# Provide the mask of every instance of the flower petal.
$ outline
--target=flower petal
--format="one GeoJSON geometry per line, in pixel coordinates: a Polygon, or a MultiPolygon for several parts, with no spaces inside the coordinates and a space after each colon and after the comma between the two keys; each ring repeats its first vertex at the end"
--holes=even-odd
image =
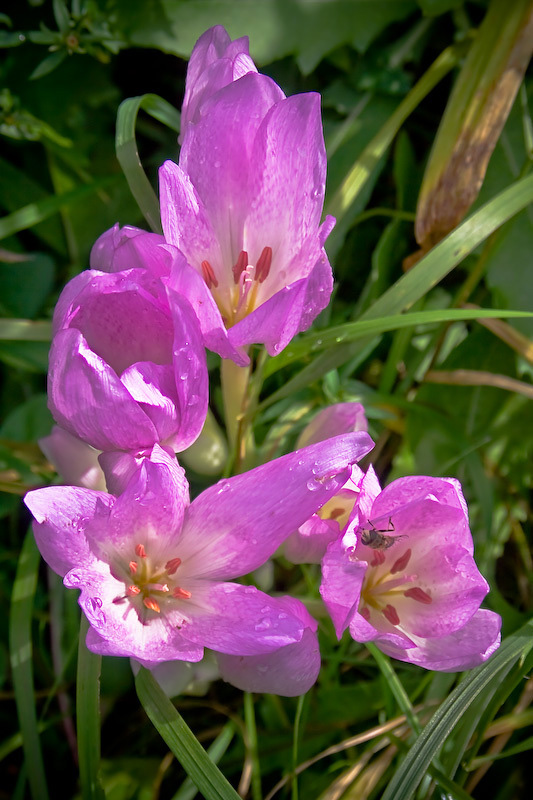
{"type": "Polygon", "coordinates": [[[69,486],[57,487],[51,486],[45,488],[31,491],[24,497],[24,502],[35,518],[33,529],[38,548],[46,562],[54,571],[63,576],[75,566],[92,564],[95,560],[85,534],[87,523],[94,515],[98,507],[108,510],[114,499],[107,493],[69,486]]]}
{"type": "Polygon", "coordinates": [[[366,562],[351,559],[341,539],[337,539],[329,545],[322,561],[322,579],[320,589],[320,593],[333,622],[337,636],[340,640],[343,633],[350,624],[357,611],[360,599],[363,581],[367,568],[366,562]]]}
{"type": "Polygon", "coordinates": [[[271,652],[292,643],[300,641],[306,626],[301,617],[292,610],[293,599],[288,597],[272,598],[254,587],[227,582],[206,584],[202,597],[201,606],[191,605],[187,608],[189,620],[182,628],[182,633],[185,639],[219,652],[237,655],[257,655],[271,652]]]}
{"type": "Polygon", "coordinates": [[[341,488],[349,473],[350,466],[365,455],[374,446],[367,433],[357,432],[334,438],[274,460],[244,474],[219,482],[202,493],[188,509],[182,535],[182,545],[188,554],[191,574],[204,577],[231,578],[246,574],[263,564],[286,538],[341,488]]]}
{"type": "Polygon", "coordinates": [[[78,438],[55,424],[49,436],[38,439],[39,446],[46,457],[54,466],[61,477],[68,484],[101,491],[105,491],[106,487],[105,477],[98,461],[99,452],[78,438]]]}
{"type": "Polygon", "coordinates": [[[328,406],[317,413],[309,424],[305,427],[297,441],[297,447],[302,447],[322,441],[332,437],[353,431],[367,431],[368,429],[364,408],[360,403],[352,402],[346,402],[328,406]]]}
{"type": "Polygon", "coordinates": [[[322,519],[315,514],[285,540],[283,551],[286,558],[293,564],[301,564],[320,563],[329,544],[339,536],[340,531],[338,521],[331,519],[322,519]]]}
{"type": "Polygon", "coordinates": [[[90,257],[90,270],[99,270],[105,272],[115,272],[137,268],[145,269],[158,277],[169,274],[172,255],[161,246],[166,243],[163,235],[147,232],[136,227],[127,225],[121,228],[117,223],[112,228],[102,234],[96,241],[91,250],[90,257]]]}

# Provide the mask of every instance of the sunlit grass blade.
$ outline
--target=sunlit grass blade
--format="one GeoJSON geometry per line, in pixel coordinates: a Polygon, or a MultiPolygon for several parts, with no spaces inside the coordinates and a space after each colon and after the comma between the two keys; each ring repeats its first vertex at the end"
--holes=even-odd
{"type": "MultiPolygon", "coordinates": [[[[359,322],[399,314],[410,307],[436,285],[492,233],[533,201],[533,176],[529,176],[514,183],[475,212],[435,247],[392,286],[361,315],[359,322]]],[[[353,358],[369,341],[365,337],[356,341],[345,344],[339,343],[319,356],[266,401],[268,405],[304,387],[353,358]]]]}
{"type": "Polygon", "coordinates": [[[0,319],[0,340],[35,341],[50,341],[51,337],[52,327],[51,322],[46,320],[40,320],[36,321],[24,319],[5,319],[0,319]]]}
{"type": "Polygon", "coordinates": [[[153,231],[158,233],[162,232],[160,221],[159,204],[158,199],[142,166],[137,147],[135,131],[138,112],[141,108],[153,117],[177,132],[180,130],[180,114],[174,107],[157,95],[152,94],[129,98],[122,102],[117,113],[115,146],[117,158],[122,168],[131,191],[140,209],[153,231]]]}
{"type": "MultiPolygon", "coordinates": [[[[224,727],[221,732],[212,743],[207,750],[209,756],[213,763],[218,764],[218,763],[226,751],[234,737],[235,733],[235,724],[230,720],[224,727]]],[[[176,794],[173,796],[172,800],[193,800],[199,791],[190,778],[187,778],[176,794]]]]}
{"type": "Polygon", "coordinates": [[[427,772],[432,760],[439,752],[449,735],[473,702],[496,681],[500,680],[502,673],[507,673],[518,659],[524,658],[533,646],[533,619],[505,641],[495,655],[485,664],[472,671],[449,696],[435,713],[412,747],[385,790],[382,800],[409,800],[414,794],[421,781],[427,772]]]}
{"type": "Polygon", "coordinates": [[[48,792],[39,738],[34,691],[32,661],[32,647],[31,624],[33,604],[37,581],[40,556],[30,527],[25,538],[19,559],[15,581],[13,588],[10,615],[10,655],[15,696],[22,738],[27,774],[33,800],[48,800],[48,792]]]}
{"type": "Polygon", "coordinates": [[[100,783],[99,775],[100,763],[100,712],[99,705],[101,657],[89,651],[85,644],[85,640],[89,624],[86,618],[82,613],[81,618],[78,657],[76,708],[77,712],[77,731],[80,781],[83,800],[104,800],[105,795],[100,783]]]}
{"type": "Polygon", "coordinates": [[[149,718],[161,736],[206,800],[240,800],[239,796],[205,751],[174,706],[156,682],[149,670],[142,668],[135,679],[137,694],[149,718]]]}
{"type": "Polygon", "coordinates": [[[89,184],[80,186],[73,190],[57,195],[52,195],[27,205],[4,217],[0,221],[0,240],[20,231],[30,228],[57,213],[65,206],[85,200],[94,193],[108,186],[118,179],[114,176],[96,180],[89,184]]]}
{"type": "Polygon", "coordinates": [[[341,343],[347,343],[371,335],[377,335],[386,332],[418,325],[463,321],[470,321],[478,319],[520,318],[533,316],[533,312],[512,311],[500,309],[479,309],[475,310],[471,309],[446,309],[415,312],[408,314],[397,314],[375,319],[363,319],[308,334],[293,342],[278,356],[269,360],[264,369],[264,377],[269,376],[279,369],[306,356],[311,352],[317,352],[331,348],[341,343]]]}

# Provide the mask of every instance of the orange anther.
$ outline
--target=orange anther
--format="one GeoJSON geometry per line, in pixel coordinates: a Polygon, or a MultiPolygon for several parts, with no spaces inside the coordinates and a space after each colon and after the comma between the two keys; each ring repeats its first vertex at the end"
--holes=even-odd
{"type": "Polygon", "coordinates": [[[329,517],[330,519],[335,520],[342,516],[343,515],[345,510],[342,508],[338,508],[334,509],[330,512],[329,517]]]}
{"type": "Polygon", "coordinates": [[[181,559],[178,556],[166,562],[165,568],[169,576],[170,575],[174,574],[182,563],[181,559]]]}
{"type": "Polygon", "coordinates": [[[139,594],[140,594],[140,588],[136,585],[131,585],[127,588],[126,595],[127,596],[135,596],[139,594]]]}
{"type": "Polygon", "coordinates": [[[143,600],[143,604],[144,604],[146,608],[155,612],[160,613],[160,607],[156,600],[150,597],[144,597],[143,600]]]}
{"type": "Polygon", "coordinates": [[[176,587],[173,591],[173,597],[177,599],[188,599],[192,596],[190,591],[183,589],[180,587],[176,587]]]}
{"type": "Polygon", "coordinates": [[[136,545],[135,550],[136,555],[142,558],[146,558],[147,556],[145,548],[143,544],[140,544],[136,545]]]}
{"type": "Polygon", "coordinates": [[[129,569],[131,574],[136,574],[138,567],[138,566],[137,562],[132,560],[132,561],[129,562],[129,569]]]}

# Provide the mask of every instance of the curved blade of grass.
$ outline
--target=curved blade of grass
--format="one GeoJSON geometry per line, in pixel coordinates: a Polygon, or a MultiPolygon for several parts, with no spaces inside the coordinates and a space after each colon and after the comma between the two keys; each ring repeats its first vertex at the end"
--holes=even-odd
{"type": "Polygon", "coordinates": [[[40,556],[30,527],[25,537],[18,563],[11,601],[9,638],[10,646],[10,656],[16,705],[20,726],[27,773],[33,800],[48,800],[48,793],[39,737],[34,696],[31,625],[33,602],[36,589],[40,556]]]}
{"type": "MultiPolygon", "coordinates": [[[[235,724],[230,720],[226,724],[220,733],[212,743],[207,750],[209,756],[216,765],[219,762],[229,746],[235,734],[235,724]]],[[[198,790],[190,778],[186,778],[179,790],[173,797],[172,800],[192,800],[197,795],[198,790]]]]}
{"type": "Polygon", "coordinates": [[[95,181],[91,183],[61,194],[48,196],[34,203],[29,204],[4,217],[0,221],[0,239],[29,228],[59,212],[64,206],[79,202],[94,193],[109,185],[117,180],[116,176],[110,176],[95,181]]]}
{"type": "Polygon", "coordinates": [[[105,795],[100,783],[99,775],[100,763],[100,709],[99,705],[101,661],[102,657],[89,651],[84,643],[89,626],[86,616],[81,615],[78,655],[77,684],[76,694],[77,730],[80,782],[83,800],[105,800],[105,795]]]}
{"type": "Polygon", "coordinates": [[[35,341],[51,341],[52,326],[51,321],[45,320],[40,320],[36,321],[24,319],[9,319],[5,318],[0,320],[0,340],[35,341]]]}
{"type": "Polygon", "coordinates": [[[533,312],[527,312],[493,309],[449,309],[424,311],[407,314],[399,314],[367,320],[363,319],[309,334],[293,342],[278,356],[269,360],[264,368],[264,376],[267,377],[283,367],[311,353],[333,347],[337,344],[350,342],[371,335],[378,335],[385,332],[425,324],[464,321],[488,318],[532,317],[533,312]]]}
{"type": "Polygon", "coordinates": [[[473,702],[486,690],[491,690],[491,685],[495,682],[499,682],[503,673],[507,673],[513,666],[517,660],[522,658],[533,648],[533,619],[507,639],[488,662],[472,671],[459,685],[435,713],[412,747],[385,790],[382,800],[409,800],[414,794],[421,781],[427,772],[432,760],[438,753],[449,735],[473,702]]]}
{"type": "MultiPolygon", "coordinates": [[[[394,284],[368,309],[361,316],[359,322],[400,313],[411,306],[437,284],[492,233],[533,201],[533,176],[531,175],[514,183],[475,212],[420,260],[412,269],[394,284]]],[[[347,344],[340,343],[317,358],[260,405],[261,409],[297,391],[353,358],[368,342],[367,337],[347,344]]]]}
{"type": "Polygon", "coordinates": [[[135,134],[136,122],[138,113],[141,108],[153,117],[177,132],[180,130],[180,113],[166,101],[154,93],[125,99],[119,107],[117,114],[115,144],[117,157],[132,193],[141,211],[154,232],[161,233],[159,202],[142,166],[138,151],[135,134]]]}
{"type": "Polygon", "coordinates": [[[142,667],[135,679],[136,688],[139,699],[151,721],[161,736],[206,800],[240,800],[239,796],[224,776],[212,761],[174,706],[155,680],[149,670],[142,667]]]}

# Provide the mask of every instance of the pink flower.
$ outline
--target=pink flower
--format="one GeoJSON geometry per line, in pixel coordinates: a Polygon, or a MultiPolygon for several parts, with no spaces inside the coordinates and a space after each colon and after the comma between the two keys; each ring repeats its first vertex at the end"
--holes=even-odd
{"type": "Polygon", "coordinates": [[[64,481],[68,484],[98,490],[105,491],[106,483],[103,471],[98,461],[100,452],[58,426],[53,426],[50,435],[39,440],[39,446],[46,457],[53,465],[64,481]]]}
{"type": "Polygon", "coordinates": [[[55,419],[62,428],[101,451],[118,450],[135,451],[152,447],[154,443],[162,443],[176,450],[183,450],[195,440],[201,431],[207,411],[208,379],[203,344],[195,315],[187,300],[166,289],[157,278],[144,268],[109,273],[88,269],[69,282],[61,294],[54,313],[54,334],[50,353],[48,384],[49,406],[55,419]]]}
{"type": "MultiPolygon", "coordinates": [[[[358,466],[353,466],[351,475],[337,494],[333,497],[315,514],[288,538],[284,546],[284,553],[288,560],[294,563],[320,563],[329,543],[335,540],[346,525],[359,493],[359,484],[362,473],[358,466]]],[[[355,402],[345,402],[326,407],[320,411],[304,429],[297,440],[297,448],[323,441],[331,437],[354,431],[367,431],[367,422],[363,406],[355,402]]]]}
{"type": "Polygon", "coordinates": [[[352,637],[359,642],[373,641],[390,656],[434,670],[455,671],[470,668],[484,662],[499,646],[501,620],[497,614],[479,607],[489,588],[475,565],[466,504],[458,482],[452,479],[413,476],[395,480],[382,491],[371,467],[360,482],[360,495],[345,535],[329,545],[322,563],[321,594],[335,626],[338,637],[348,628],[352,637]]]}
{"type": "Polygon", "coordinates": [[[261,675],[269,691],[292,694],[308,690],[319,670],[316,624],[299,601],[289,597],[272,598],[254,587],[232,582],[263,564],[293,530],[339,489],[352,463],[365,454],[373,444],[367,434],[359,433],[336,438],[289,455],[210,487],[189,505],[187,485],[182,468],[156,444],[149,459],[144,459],[119,497],[76,487],[50,487],[29,492],[25,501],[35,517],[34,532],[41,553],[52,569],[64,576],[64,585],[80,589],[80,604],[90,623],[86,646],[97,653],[132,657],[147,665],[170,660],[200,661],[205,646],[225,656],[219,664],[224,677],[242,687],[258,687],[261,675]],[[303,679],[292,670],[303,662],[310,664],[303,679]],[[241,659],[267,656],[266,663],[241,659]]]}
{"type": "Polygon", "coordinates": [[[328,303],[332,287],[332,274],[323,245],[335,221],[330,217],[320,227],[326,176],[326,158],[322,130],[319,94],[307,93],[287,98],[271,79],[256,72],[241,41],[231,43],[221,27],[205,32],[193,50],[186,91],[184,114],[187,121],[178,165],[168,160],[160,169],[161,218],[166,241],[181,250],[190,266],[175,265],[169,284],[189,299],[198,316],[207,347],[244,365],[248,360],[243,348],[252,343],[264,343],[269,353],[278,354],[297,333],[308,328],[316,316],[328,303]]]}

